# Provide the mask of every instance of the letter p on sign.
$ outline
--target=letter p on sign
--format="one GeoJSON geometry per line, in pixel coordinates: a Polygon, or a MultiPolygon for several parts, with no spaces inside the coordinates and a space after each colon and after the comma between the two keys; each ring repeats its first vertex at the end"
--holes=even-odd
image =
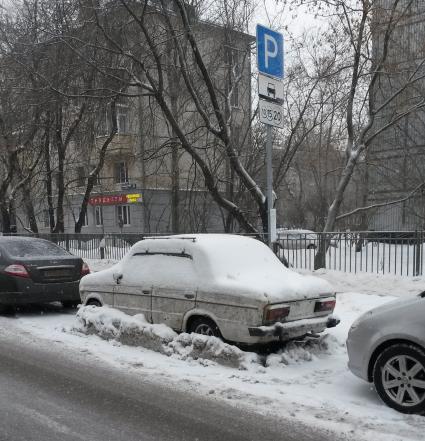
{"type": "Polygon", "coordinates": [[[259,72],[277,78],[282,79],[284,74],[283,67],[283,35],[261,25],[257,25],[257,60],[259,72]]]}

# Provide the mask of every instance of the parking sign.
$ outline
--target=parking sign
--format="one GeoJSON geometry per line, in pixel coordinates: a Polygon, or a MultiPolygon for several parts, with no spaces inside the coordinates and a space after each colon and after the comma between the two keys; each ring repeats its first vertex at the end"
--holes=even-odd
{"type": "Polygon", "coordinates": [[[277,78],[282,79],[284,74],[283,65],[283,35],[264,26],[258,24],[256,29],[257,41],[257,63],[259,72],[277,78]]]}

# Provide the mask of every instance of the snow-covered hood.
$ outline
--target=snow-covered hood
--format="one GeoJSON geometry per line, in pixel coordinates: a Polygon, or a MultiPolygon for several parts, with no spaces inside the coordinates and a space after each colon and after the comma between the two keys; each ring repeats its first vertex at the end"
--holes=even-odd
{"type": "Polygon", "coordinates": [[[391,320],[393,316],[398,321],[400,315],[400,311],[405,309],[408,310],[425,310],[425,299],[419,295],[415,296],[409,296],[405,298],[399,298],[374,308],[368,311],[363,314],[355,321],[355,326],[362,322],[366,320],[384,317],[385,320],[391,320]]]}

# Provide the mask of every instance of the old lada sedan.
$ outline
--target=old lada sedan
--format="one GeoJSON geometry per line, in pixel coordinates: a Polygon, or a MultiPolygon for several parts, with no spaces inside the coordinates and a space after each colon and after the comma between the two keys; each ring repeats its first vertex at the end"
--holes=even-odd
{"type": "Polygon", "coordinates": [[[311,332],[316,333],[336,325],[338,321],[331,315],[335,306],[335,295],[327,282],[311,276],[304,276],[286,268],[266,245],[256,239],[232,235],[202,234],[150,238],[137,242],[122,260],[111,268],[84,277],[80,284],[80,294],[83,304],[100,306],[107,305],[131,314],[143,313],[151,323],[163,323],[177,331],[193,332],[220,337],[230,341],[248,344],[266,343],[275,340],[288,340],[311,332]]]}

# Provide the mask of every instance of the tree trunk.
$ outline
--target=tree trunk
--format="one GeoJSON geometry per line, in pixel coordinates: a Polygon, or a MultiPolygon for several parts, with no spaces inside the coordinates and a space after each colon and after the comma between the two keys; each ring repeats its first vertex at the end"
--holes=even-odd
{"type": "MultiPolygon", "coordinates": [[[[334,199],[328,210],[328,214],[323,233],[332,232],[334,229],[337,215],[343,201],[344,193],[351,179],[360,153],[360,147],[355,148],[357,149],[351,151],[351,155],[349,156],[337,187],[334,199]]],[[[325,267],[326,254],[330,244],[330,239],[323,237],[319,241],[319,246],[314,261],[314,269],[319,269],[325,267]]]]}
{"type": "Polygon", "coordinates": [[[98,162],[95,168],[90,173],[88,178],[86,187],[79,214],[79,216],[74,228],[75,233],[81,233],[82,226],[87,213],[87,208],[91,193],[96,182],[98,176],[104,165],[106,155],[108,147],[112,141],[117,131],[116,102],[116,97],[111,104],[111,130],[107,138],[104,142],[99,152],[99,157],[98,162]]]}
{"type": "Polygon", "coordinates": [[[3,233],[10,233],[11,231],[11,220],[10,213],[6,206],[5,205],[1,205],[0,211],[1,209],[2,223],[3,233]]]}
{"type": "Polygon", "coordinates": [[[38,227],[33,202],[31,196],[31,189],[29,184],[25,184],[22,191],[23,199],[25,210],[29,223],[30,230],[34,233],[38,233],[38,227]]]}

